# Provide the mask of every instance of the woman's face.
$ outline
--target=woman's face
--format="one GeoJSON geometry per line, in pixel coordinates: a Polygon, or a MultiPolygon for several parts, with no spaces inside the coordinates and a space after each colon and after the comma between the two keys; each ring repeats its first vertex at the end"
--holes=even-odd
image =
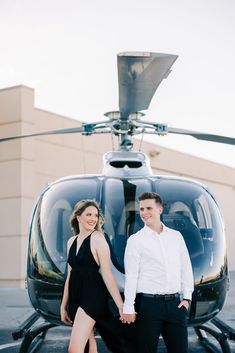
{"type": "Polygon", "coordinates": [[[89,230],[89,231],[94,229],[98,221],[98,212],[97,208],[93,206],[90,206],[86,208],[80,216],[77,216],[77,219],[79,223],[80,230],[82,229],[89,230]]]}

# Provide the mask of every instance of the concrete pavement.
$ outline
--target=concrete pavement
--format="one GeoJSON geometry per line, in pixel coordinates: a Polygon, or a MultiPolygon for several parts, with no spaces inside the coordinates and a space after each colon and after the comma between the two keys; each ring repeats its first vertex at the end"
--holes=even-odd
{"type": "MultiPolygon", "coordinates": [[[[13,341],[11,333],[34,311],[28,299],[27,291],[23,289],[18,289],[0,288],[0,353],[18,353],[21,341],[13,341]]],[[[70,335],[71,329],[66,327],[57,327],[49,330],[43,343],[39,348],[38,353],[63,353],[67,352],[68,343],[70,335]]],[[[235,330],[235,272],[231,272],[231,281],[230,290],[228,294],[224,308],[217,316],[223,320],[235,330]]],[[[205,352],[205,349],[199,345],[198,340],[192,328],[189,328],[189,341],[190,353],[194,353],[205,352]]],[[[109,352],[98,335],[97,340],[99,353],[109,353],[109,352]]],[[[160,339],[159,353],[163,353],[166,352],[163,341],[160,339]]],[[[232,352],[235,352],[235,342],[231,342],[231,346],[232,352]]]]}

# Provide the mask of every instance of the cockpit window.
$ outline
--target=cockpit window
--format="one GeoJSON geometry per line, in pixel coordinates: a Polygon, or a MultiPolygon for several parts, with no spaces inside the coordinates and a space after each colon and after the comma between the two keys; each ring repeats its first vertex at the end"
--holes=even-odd
{"type": "Polygon", "coordinates": [[[86,199],[97,199],[98,185],[97,179],[88,178],[84,179],[66,180],[53,185],[44,193],[40,205],[37,209],[32,226],[32,233],[38,233],[31,236],[31,247],[33,247],[34,259],[37,259],[39,275],[46,276],[49,271],[51,277],[53,271],[57,271],[62,273],[65,271],[67,255],[67,240],[73,235],[73,231],[70,225],[70,218],[75,205],[79,200],[86,199]]]}
{"type": "Polygon", "coordinates": [[[143,223],[141,219],[140,220],[138,198],[140,194],[147,191],[151,191],[151,184],[150,180],[136,179],[118,179],[110,178],[105,181],[103,190],[103,194],[104,206],[103,204],[105,218],[104,231],[109,236],[113,250],[119,266],[123,269],[124,267],[123,261],[125,248],[128,237],[136,232],[143,227],[143,223]]]}
{"type": "Polygon", "coordinates": [[[179,231],[182,235],[186,243],[193,266],[195,279],[196,283],[201,283],[207,281],[216,276],[220,277],[222,272],[228,270],[224,267],[226,256],[225,239],[223,227],[218,208],[214,200],[206,189],[201,186],[191,182],[182,180],[165,180],[156,181],[156,190],[162,197],[164,201],[164,211],[162,215],[162,220],[165,225],[179,231]]]}
{"type": "Polygon", "coordinates": [[[142,192],[156,191],[164,200],[164,211],[162,215],[162,220],[165,225],[178,231],[182,234],[193,265],[195,283],[202,283],[221,276],[227,270],[225,238],[223,226],[218,208],[214,200],[208,191],[200,185],[186,180],[162,178],[151,176],[151,178],[133,178],[125,179],[89,177],[65,180],[52,185],[43,195],[37,206],[32,222],[30,244],[29,248],[30,254],[29,259],[31,275],[39,278],[48,277],[52,279],[63,275],[66,267],[67,251],[67,240],[73,235],[70,225],[70,218],[75,204],[82,199],[102,200],[100,205],[105,217],[104,230],[106,236],[109,241],[114,265],[119,270],[123,271],[123,263],[125,247],[128,237],[140,230],[144,225],[140,217],[138,198],[142,192]]]}
{"type": "Polygon", "coordinates": [[[195,209],[197,216],[199,228],[212,228],[212,222],[210,213],[210,209],[209,209],[207,200],[206,200],[204,195],[200,195],[199,198],[195,199],[194,204],[195,202],[195,209]]]}

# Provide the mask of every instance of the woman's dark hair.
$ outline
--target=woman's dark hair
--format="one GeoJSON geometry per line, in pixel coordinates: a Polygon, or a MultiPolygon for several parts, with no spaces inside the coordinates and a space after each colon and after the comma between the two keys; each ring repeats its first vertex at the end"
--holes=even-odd
{"type": "Polygon", "coordinates": [[[73,213],[70,219],[70,223],[75,235],[79,234],[80,230],[79,227],[79,223],[77,219],[77,216],[79,216],[84,212],[86,208],[92,206],[96,208],[98,212],[98,221],[95,227],[96,230],[101,231],[101,227],[104,222],[104,218],[100,210],[98,203],[94,200],[81,200],[75,205],[73,213]]]}
{"type": "Polygon", "coordinates": [[[161,197],[157,193],[153,192],[146,192],[142,193],[139,197],[138,200],[141,201],[149,199],[154,199],[156,203],[161,205],[162,207],[163,205],[163,201],[161,197]]]}

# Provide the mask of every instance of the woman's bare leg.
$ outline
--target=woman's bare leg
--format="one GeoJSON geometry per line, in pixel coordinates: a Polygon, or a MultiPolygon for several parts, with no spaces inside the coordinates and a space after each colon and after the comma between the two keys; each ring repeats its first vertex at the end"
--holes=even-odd
{"type": "Polygon", "coordinates": [[[68,352],[71,353],[84,353],[84,351],[86,344],[93,329],[95,322],[91,317],[86,314],[82,308],[78,308],[74,321],[70,340],[69,348],[68,352]]]}

